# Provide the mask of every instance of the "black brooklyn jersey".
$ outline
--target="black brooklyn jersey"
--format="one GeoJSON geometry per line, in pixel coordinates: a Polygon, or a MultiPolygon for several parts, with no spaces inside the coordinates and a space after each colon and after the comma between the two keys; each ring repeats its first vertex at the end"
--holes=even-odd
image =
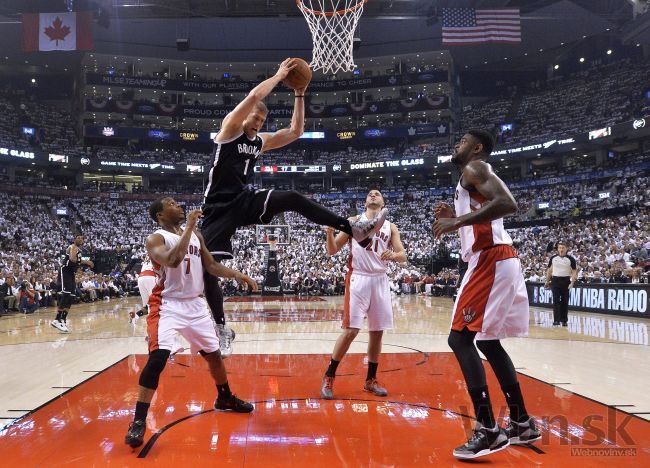
{"type": "Polygon", "coordinates": [[[68,273],[75,273],[79,265],[79,261],[81,258],[82,253],[80,248],[77,253],[77,257],[78,261],[76,262],[71,261],[69,253],[72,246],[69,246],[66,250],[64,254],[62,254],[60,262],[62,270],[68,273]]]}
{"type": "Polygon", "coordinates": [[[256,161],[261,152],[263,144],[262,138],[258,135],[251,140],[243,132],[241,135],[227,142],[216,143],[214,162],[209,171],[207,184],[204,196],[204,204],[210,204],[218,201],[218,195],[227,194],[236,194],[242,192],[252,178],[256,161]]]}

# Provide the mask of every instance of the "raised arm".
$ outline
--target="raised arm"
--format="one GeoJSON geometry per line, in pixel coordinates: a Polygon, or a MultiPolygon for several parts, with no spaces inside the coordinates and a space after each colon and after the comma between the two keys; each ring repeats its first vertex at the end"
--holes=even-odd
{"type": "Polygon", "coordinates": [[[290,128],[282,129],[274,133],[266,133],[260,134],[264,142],[262,150],[263,152],[275,149],[288,145],[300,137],[304,132],[304,97],[306,88],[295,89],[294,109],[290,128]]]}
{"type": "Polygon", "coordinates": [[[326,233],[326,249],[329,255],[332,256],[339,252],[343,247],[349,240],[350,236],[343,232],[339,232],[335,238],[334,233],[334,228],[327,226],[322,227],[326,233]]]}
{"type": "Polygon", "coordinates": [[[406,250],[401,240],[401,236],[397,227],[395,224],[391,223],[391,244],[392,250],[385,250],[381,256],[382,260],[389,260],[394,261],[400,263],[406,263],[407,259],[407,255],[406,250]]]}
{"type": "Polygon", "coordinates": [[[202,216],[201,210],[193,210],[187,218],[186,228],[181,236],[180,240],[173,248],[167,248],[163,236],[155,233],[149,236],[146,243],[146,249],[149,256],[153,261],[160,265],[174,268],[178,267],[185,257],[187,253],[190,240],[199,218],[202,216]]]}
{"type": "Polygon", "coordinates": [[[217,141],[230,139],[238,135],[241,131],[241,125],[254,108],[256,104],[266,98],[277,85],[286,77],[290,70],[296,66],[295,61],[291,59],[284,59],[275,75],[262,82],[252,89],[246,97],[224,118],[220,132],[216,137],[217,141]]]}

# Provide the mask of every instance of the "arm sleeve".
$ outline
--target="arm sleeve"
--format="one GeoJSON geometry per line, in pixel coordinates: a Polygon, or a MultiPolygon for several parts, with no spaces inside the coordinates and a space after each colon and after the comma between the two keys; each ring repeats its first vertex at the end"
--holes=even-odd
{"type": "Polygon", "coordinates": [[[549,259],[548,268],[552,267],[552,263],[554,258],[555,258],[555,255],[553,256],[549,259]]]}

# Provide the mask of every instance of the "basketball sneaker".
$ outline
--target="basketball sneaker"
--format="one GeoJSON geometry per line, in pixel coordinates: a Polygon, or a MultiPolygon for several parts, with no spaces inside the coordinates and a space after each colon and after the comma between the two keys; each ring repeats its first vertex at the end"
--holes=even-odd
{"type": "Polygon", "coordinates": [[[236,335],[234,331],[226,325],[222,324],[217,324],[216,329],[219,341],[220,349],[222,358],[227,358],[232,354],[233,350],[232,343],[234,340],[236,335]]]}
{"type": "Polygon", "coordinates": [[[351,222],[352,236],[356,241],[360,243],[364,240],[372,236],[381,229],[387,216],[388,210],[384,208],[371,220],[358,220],[352,223],[351,222]]]}
{"type": "Polygon", "coordinates": [[[322,383],[320,393],[322,398],[328,400],[333,400],[333,387],[334,377],[332,377],[325,375],[322,383]]]}
{"type": "Polygon", "coordinates": [[[365,391],[372,393],[376,396],[380,396],[382,397],[387,396],[388,393],[386,389],[380,386],[376,378],[373,378],[365,381],[364,390],[365,391]]]}
{"type": "Polygon", "coordinates": [[[62,331],[64,331],[66,333],[70,333],[70,331],[67,325],[67,323],[68,322],[64,321],[62,322],[61,323],[62,327],[62,331]]]}
{"type": "Polygon", "coordinates": [[[542,438],[541,432],[537,429],[535,421],[531,416],[527,421],[519,423],[511,420],[508,426],[504,430],[511,444],[516,445],[523,445],[531,443],[542,438]]]}
{"type": "Polygon", "coordinates": [[[484,456],[505,449],[510,443],[505,431],[497,425],[494,430],[489,430],[477,422],[477,426],[474,430],[473,434],[465,444],[453,450],[453,456],[460,459],[472,459],[484,456]]]}
{"type": "Polygon", "coordinates": [[[54,320],[50,322],[50,324],[51,326],[59,330],[59,331],[66,332],[67,331],[62,321],[56,320],[54,320]]]}
{"type": "Polygon", "coordinates": [[[125,437],[125,443],[133,448],[136,448],[142,445],[144,440],[144,436],[146,428],[146,424],[144,420],[134,420],[129,426],[129,428],[125,437]]]}
{"type": "Polygon", "coordinates": [[[233,393],[229,398],[225,399],[221,399],[217,398],[215,402],[214,406],[216,410],[225,411],[231,411],[239,413],[249,413],[253,411],[254,407],[252,404],[237,398],[233,393]]]}

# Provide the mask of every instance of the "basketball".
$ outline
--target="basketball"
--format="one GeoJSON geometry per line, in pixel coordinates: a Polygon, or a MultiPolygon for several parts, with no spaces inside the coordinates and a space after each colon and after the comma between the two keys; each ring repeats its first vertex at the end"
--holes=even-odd
{"type": "Polygon", "coordinates": [[[310,83],[312,76],[312,71],[310,68],[308,63],[302,59],[298,58],[294,58],[297,63],[296,67],[291,70],[287,76],[283,81],[286,86],[293,89],[299,89],[304,88],[310,83]]]}

